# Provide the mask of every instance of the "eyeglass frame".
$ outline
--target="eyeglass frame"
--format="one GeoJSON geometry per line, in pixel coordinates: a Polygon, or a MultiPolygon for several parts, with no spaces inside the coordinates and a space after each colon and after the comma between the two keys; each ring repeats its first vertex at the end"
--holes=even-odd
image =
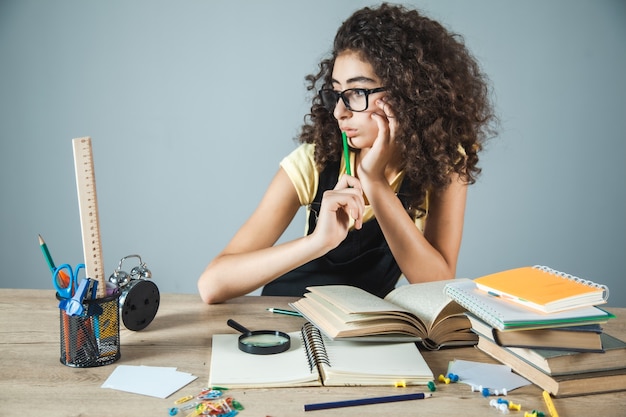
{"type": "Polygon", "coordinates": [[[352,88],[344,90],[340,92],[334,90],[330,88],[326,88],[319,90],[318,95],[320,98],[323,107],[331,113],[333,113],[340,98],[342,100],[345,106],[349,111],[358,112],[362,112],[367,110],[369,106],[369,95],[387,90],[384,86],[371,89],[359,88],[352,88]],[[365,94],[365,108],[361,110],[356,110],[352,109],[349,103],[349,99],[345,97],[345,93],[349,91],[357,91],[361,92],[365,94]],[[333,106],[331,110],[325,103],[323,96],[322,97],[323,92],[328,92],[333,93],[335,98],[333,106]]]}

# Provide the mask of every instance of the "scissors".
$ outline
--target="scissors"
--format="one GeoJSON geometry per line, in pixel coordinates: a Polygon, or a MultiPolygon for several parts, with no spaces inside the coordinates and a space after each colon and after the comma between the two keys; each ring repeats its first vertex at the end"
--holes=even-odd
{"type": "Polygon", "coordinates": [[[61,298],[69,299],[73,296],[76,290],[78,279],[78,275],[81,269],[85,270],[85,265],[81,263],[77,265],[75,270],[68,264],[64,264],[57,267],[53,270],[52,281],[54,286],[61,298]]]}

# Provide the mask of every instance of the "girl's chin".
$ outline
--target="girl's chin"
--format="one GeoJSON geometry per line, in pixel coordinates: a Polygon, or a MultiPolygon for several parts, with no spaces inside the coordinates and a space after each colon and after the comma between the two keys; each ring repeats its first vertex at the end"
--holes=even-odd
{"type": "Polygon", "coordinates": [[[356,137],[354,138],[348,138],[348,144],[350,148],[358,150],[365,148],[369,148],[373,145],[368,140],[366,143],[366,141],[359,138],[360,137],[356,137]]]}

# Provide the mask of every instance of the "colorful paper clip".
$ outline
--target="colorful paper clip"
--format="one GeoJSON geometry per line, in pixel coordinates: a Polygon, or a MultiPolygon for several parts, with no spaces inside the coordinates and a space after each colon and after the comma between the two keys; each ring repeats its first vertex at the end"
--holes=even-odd
{"type": "Polygon", "coordinates": [[[191,400],[192,399],[195,397],[193,395],[189,395],[184,397],[177,399],[179,400],[174,401],[174,404],[179,405],[191,400]]]}

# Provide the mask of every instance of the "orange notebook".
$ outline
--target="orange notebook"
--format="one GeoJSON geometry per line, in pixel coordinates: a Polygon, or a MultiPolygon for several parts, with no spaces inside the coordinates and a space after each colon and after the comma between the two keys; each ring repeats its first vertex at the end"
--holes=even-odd
{"type": "Polygon", "coordinates": [[[477,278],[473,280],[478,288],[491,294],[521,305],[546,313],[553,313],[581,307],[591,306],[605,303],[608,299],[609,291],[608,287],[586,280],[543,266],[536,265],[507,270],[477,278]]]}

